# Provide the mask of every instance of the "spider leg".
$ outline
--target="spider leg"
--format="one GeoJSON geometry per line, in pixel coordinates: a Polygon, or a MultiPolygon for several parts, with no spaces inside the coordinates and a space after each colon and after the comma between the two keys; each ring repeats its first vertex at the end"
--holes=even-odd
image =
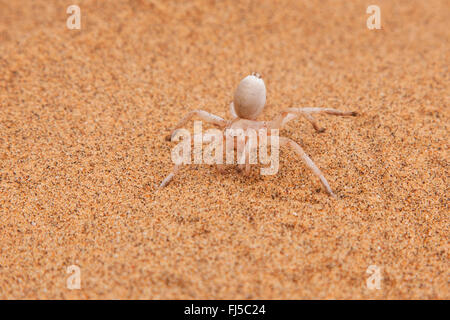
{"type": "Polygon", "coordinates": [[[238,138],[237,140],[237,144],[235,149],[236,151],[237,157],[236,155],[237,161],[237,166],[239,171],[242,172],[246,166],[247,159],[246,148],[247,143],[244,140],[244,144],[240,143],[238,138]],[[246,157],[244,159],[245,162],[243,163],[239,163],[242,159],[242,157],[246,157]]]}
{"type": "Polygon", "coordinates": [[[320,127],[317,123],[312,114],[327,114],[343,116],[356,116],[357,114],[356,112],[352,112],[342,111],[336,109],[326,108],[306,108],[290,108],[282,112],[269,123],[269,127],[279,129],[284,126],[287,122],[296,118],[301,115],[307,119],[312,125],[317,132],[322,132],[326,129],[320,127]]]}
{"type": "Polygon", "coordinates": [[[345,116],[356,116],[358,112],[350,111],[343,111],[335,109],[329,108],[309,107],[305,107],[307,108],[297,108],[287,109],[290,110],[300,110],[303,112],[311,114],[323,114],[323,113],[332,115],[345,116]]]}
{"type": "Polygon", "coordinates": [[[247,176],[251,175],[250,174],[250,171],[251,167],[249,162],[249,158],[250,156],[248,151],[246,154],[246,155],[245,172],[244,170],[244,174],[247,176]]]}
{"type": "Polygon", "coordinates": [[[234,104],[234,102],[231,102],[230,105],[230,111],[232,118],[232,119],[236,119],[238,117],[235,111],[234,104]]]}
{"type": "MultiPolygon", "coordinates": [[[[172,170],[164,179],[158,187],[157,189],[161,189],[167,186],[173,179],[175,175],[176,175],[183,164],[184,163],[179,163],[181,164],[175,164],[172,170]]],[[[220,172],[224,172],[224,165],[220,163],[216,163],[217,167],[220,172]]],[[[222,138],[225,140],[225,137],[222,138]]]]}
{"type": "MultiPolygon", "coordinates": [[[[224,134],[222,138],[223,139],[222,146],[224,146],[222,150],[223,150],[222,157],[222,159],[225,159],[227,150],[226,139],[224,134]]],[[[222,163],[216,163],[216,167],[217,169],[220,173],[224,173],[225,171],[225,165],[222,161],[222,163]]]]}
{"type": "Polygon", "coordinates": [[[251,159],[252,155],[256,157],[256,156],[258,149],[258,139],[256,136],[256,142],[255,140],[253,146],[251,138],[249,138],[245,146],[245,169],[244,174],[248,176],[250,174],[251,164],[257,162],[256,158],[252,160],[251,159]]]}
{"type": "Polygon", "coordinates": [[[203,110],[194,110],[188,113],[187,113],[185,117],[180,120],[179,122],[172,131],[170,135],[166,136],[166,140],[170,141],[174,134],[176,130],[180,128],[186,124],[192,117],[196,115],[197,116],[202,120],[206,122],[211,123],[222,128],[224,128],[228,123],[229,122],[220,117],[211,113],[207,112],[203,110]]]}
{"type": "Polygon", "coordinates": [[[246,176],[250,175],[251,165],[256,163],[256,156],[258,148],[258,138],[256,134],[253,137],[247,136],[244,138],[246,139],[245,144],[240,144],[238,143],[237,147],[237,151],[238,159],[245,156],[244,163],[237,164],[239,171],[243,171],[246,176]]]}
{"type": "Polygon", "coordinates": [[[322,132],[326,129],[319,127],[319,126],[314,118],[311,114],[298,110],[293,110],[292,108],[282,112],[271,121],[268,123],[268,127],[272,129],[281,129],[285,124],[291,120],[295,119],[300,115],[302,116],[310,122],[315,130],[318,132],[322,132]]]}
{"type": "Polygon", "coordinates": [[[158,188],[159,189],[166,187],[172,180],[175,175],[179,170],[181,166],[182,165],[175,165],[173,169],[169,175],[162,181],[158,188]]]}
{"type": "Polygon", "coordinates": [[[335,198],[337,198],[335,194],[333,192],[325,177],[323,175],[321,171],[315,164],[311,159],[305,152],[301,146],[297,143],[291,139],[283,137],[279,137],[280,146],[281,145],[287,145],[291,147],[302,159],[308,167],[319,179],[329,195],[335,198]]]}
{"type": "Polygon", "coordinates": [[[241,164],[238,164],[238,169],[240,172],[244,172],[244,175],[248,176],[250,173],[250,163],[249,161],[250,153],[248,149],[248,144],[246,144],[244,150],[242,150],[242,153],[245,153],[245,163],[241,164]]]}

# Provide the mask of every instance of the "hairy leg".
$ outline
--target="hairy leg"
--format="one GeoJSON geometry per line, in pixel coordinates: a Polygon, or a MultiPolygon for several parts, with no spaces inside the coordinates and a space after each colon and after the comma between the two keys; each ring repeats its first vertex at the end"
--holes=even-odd
{"type": "Polygon", "coordinates": [[[190,112],[183,118],[182,118],[172,131],[170,135],[166,136],[166,140],[170,141],[174,134],[176,130],[180,128],[186,124],[193,116],[197,116],[202,120],[206,122],[211,123],[220,127],[220,128],[224,128],[228,123],[229,122],[220,117],[210,113],[203,110],[195,110],[190,112]]]}
{"type": "Polygon", "coordinates": [[[350,111],[343,111],[335,109],[329,108],[308,107],[307,107],[305,108],[292,108],[292,110],[300,109],[304,112],[311,114],[323,113],[332,115],[345,116],[356,116],[358,112],[350,111]]]}
{"type": "Polygon", "coordinates": [[[296,118],[300,115],[306,118],[312,125],[317,132],[322,132],[326,129],[320,127],[317,123],[312,114],[327,114],[343,116],[356,116],[357,114],[356,112],[352,112],[342,111],[336,109],[326,108],[289,108],[281,113],[272,120],[269,124],[270,128],[274,128],[279,129],[284,126],[287,122],[296,118]]]}
{"type": "Polygon", "coordinates": [[[252,163],[253,164],[257,163],[257,158],[259,142],[259,138],[257,136],[255,140],[252,144],[252,140],[250,139],[246,142],[245,149],[245,169],[244,173],[248,176],[250,173],[252,163]]]}
{"type": "Polygon", "coordinates": [[[287,110],[282,112],[271,121],[268,124],[268,128],[275,129],[281,129],[285,124],[291,120],[295,119],[300,115],[302,116],[310,122],[315,130],[318,132],[323,132],[324,130],[325,129],[319,127],[316,121],[313,116],[307,113],[300,111],[289,111],[289,109],[287,110]]]}
{"type": "Polygon", "coordinates": [[[163,188],[169,184],[172,180],[175,175],[179,170],[181,166],[182,165],[175,165],[172,171],[161,183],[158,188],[159,189],[163,188]]]}
{"type": "Polygon", "coordinates": [[[291,147],[302,159],[305,163],[320,180],[322,184],[330,196],[337,198],[335,194],[333,192],[330,186],[320,170],[305,152],[298,143],[297,143],[291,139],[283,137],[279,137],[280,145],[287,145],[291,147]]]}
{"type": "Polygon", "coordinates": [[[217,169],[220,173],[224,173],[225,171],[225,163],[227,148],[225,135],[223,135],[222,138],[223,139],[222,144],[222,163],[216,163],[216,167],[217,169]]]}
{"type": "Polygon", "coordinates": [[[232,118],[233,119],[234,119],[238,118],[237,114],[236,114],[234,106],[234,102],[231,102],[230,105],[230,111],[232,118]]]}
{"type": "Polygon", "coordinates": [[[250,153],[251,151],[249,146],[250,142],[247,142],[244,147],[242,151],[240,152],[245,153],[245,163],[243,164],[238,164],[238,167],[239,171],[244,172],[244,173],[247,177],[250,173],[250,168],[251,170],[250,163],[250,153]]]}

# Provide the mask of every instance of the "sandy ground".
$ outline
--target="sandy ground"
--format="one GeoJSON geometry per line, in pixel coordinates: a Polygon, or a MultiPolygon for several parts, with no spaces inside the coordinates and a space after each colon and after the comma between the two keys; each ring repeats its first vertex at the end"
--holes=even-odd
{"type": "Polygon", "coordinates": [[[449,299],[449,74],[449,0],[408,1],[143,1],[77,1],[82,13],[81,31],[66,28],[67,1],[18,1],[0,0],[0,298],[60,298],[233,299],[401,299],[449,299]],[[280,134],[299,142],[322,170],[340,199],[332,200],[296,155],[286,148],[281,151],[279,173],[274,176],[261,176],[255,169],[249,178],[241,175],[231,166],[223,175],[205,164],[184,167],[171,185],[159,192],[156,187],[172,168],[170,152],[175,144],[163,139],[181,116],[197,107],[228,118],[228,105],[238,81],[253,71],[261,72],[266,83],[268,99],[263,119],[269,119],[288,107],[315,106],[359,111],[358,118],[318,117],[326,131],[318,134],[302,119],[291,122],[280,134]],[[381,7],[382,30],[366,29],[366,7],[375,3],[381,7]],[[78,265],[81,271],[81,290],[69,290],[66,285],[69,265],[78,265]],[[381,290],[369,290],[366,285],[369,265],[381,267],[381,290]]]}

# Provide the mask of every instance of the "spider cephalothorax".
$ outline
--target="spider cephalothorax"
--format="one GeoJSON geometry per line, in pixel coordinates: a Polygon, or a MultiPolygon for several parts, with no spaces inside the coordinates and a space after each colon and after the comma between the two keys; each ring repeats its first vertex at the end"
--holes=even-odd
{"type": "MultiPolygon", "coordinates": [[[[168,141],[175,134],[176,130],[180,128],[195,115],[199,117],[204,121],[212,124],[224,130],[230,129],[281,129],[288,121],[296,118],[300,115],[309,121],[317,132],[322,132],[325,130],[319,127],[313,117],[313,114],[327,114],[343,116],[356,116],[356,112],[347,112],[329,108],[316,108],[312,107],[300,108],[289,108],[282,112],[270,121],[256,121],[256,119],[262,112],[264,108],[266,100],[266,88],[263,80],[258,73],[253,73],[241,80],[236,89],[233,101],[230,105],[231,120],[227,120],[202,110],[195,110],[188,113],[177,125],[172,132],[172,135],[168,136],[168,141]]],[[[291,139],[284,137],[279,137],[279,146],[288,145],[296,152],[319,179],[329,195],[336,197],[324,176],[320,170],[304,151],[300,145],[291,139]]],[[[177,164],[172,171],[162,182],[158,188],[166,187],[180,168],[181,164],[177,164]]],[[[248,174],[250,170],[250,164],[247,160],[243,165],[238,165],[241,169],[245,168],[244,172],[248,174]]]]}

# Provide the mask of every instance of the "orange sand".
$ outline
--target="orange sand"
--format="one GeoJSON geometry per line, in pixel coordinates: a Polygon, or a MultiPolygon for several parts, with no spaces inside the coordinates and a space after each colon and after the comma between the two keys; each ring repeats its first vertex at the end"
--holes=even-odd
{"type": "Polygon", "coordinates": [[[449,171],[449,0],[410,1],[203,1],[77,1],[82,13],[82,30],[68,30],[66,25],[68,1],[18,1],[0,0],[0,298],[101,299],[117,298],[176,299],[189,298],[266,299],[341,298],[362,299],[449,299],[449,218],[448,203],[449,171]],[[322,170],[340,199],[334,200],[325,194],[319,183],[292,151],[282,149],[279,174],[261,177],[255,169],[250,177],[244,177],[231,168],[221,175],[211,166],[186,166],[166,189],[156,192],[156,187],[171,169],[170,151],[174,144],[163,139],[181,116],[197,107],[228,118],[228,105],[238,81],[254,70],[263,74],[269,94],[264,119],[269,119],[285,108],[305,106],[330,107],[361,112],[357,118],[317,117],[327,132],[318,134],[302,119],[291,122],[281,134],[299,142],[322,170]],[[382,31],[366,29],[366,9],[371,3],[381,6],[382,31]],[[369,290],[366,285],[368,265],[382,267],[381,290],[369,290]],[[81,268],[81,290],[66,289],[67,267],[74,264],[81,268]]]}

